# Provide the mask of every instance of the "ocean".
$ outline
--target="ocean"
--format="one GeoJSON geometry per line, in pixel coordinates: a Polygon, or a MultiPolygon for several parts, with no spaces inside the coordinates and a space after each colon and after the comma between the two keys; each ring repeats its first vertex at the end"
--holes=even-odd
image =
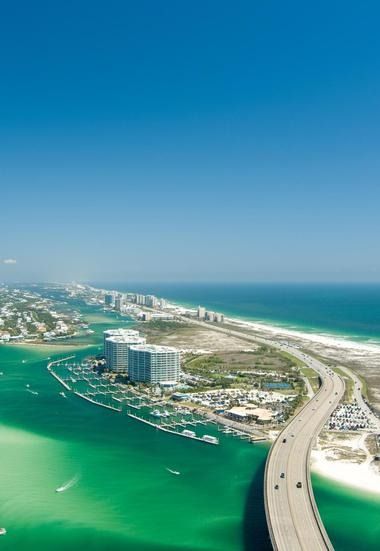
{"type": "MultiPolygon", "coordinates": [[[[68,393],[67,399],[60,396],[61,386],[47,371],[48,356],[53,359],[72,352],[72,346],[61,344],[56,346],[0,346],[0,440],[1,444],[0,525],[6,527],[8,535],[1,537],[1,548],[14,551],[25,551],[29,549],[67,551],[85,546],[88,551],[117,551],[127,549],[139,551],[255,551],[270,550],[263,505],[263,472],[268,449],[266,444],[251,444],[222,433],[220,446],[211,446],[163,433],[120,414],[88,403],[68,393]],[[55,489],[74,479],[73,484],[66,492],[56,493],[55,489]],[[172,476],[166,468],[178,470],[181,476],[172,476]]],[[[337,551],[377,550],[380,537],[379,524],[380,498],[350,489],[314,475],[313,484],[321,515],[337,551]]],[[[94,308],[80,306],[96,333],[83,339],[83,347],[75,350],[78,359],[98,352],[102,343],[102,332],[105,328],[132,324],[114,314],[99,312],[94,308]]],[[[206,295],[188,296],[180,297],[189,303],[206,295]]],[[[158,293],[174,300],[181,300],[174,294],[158,293]]],[[[202,300],[208,306],[215,306],[202,300]]]]}
{"type": "Polygon", "coordinates": [[[380,284],[236,284],[224,283],[188,284],[180,283],[140,284],[132,282],[128,284],[111,284],[97,283],[92,285],[98,287],[154,294],[185,305],[196,307],[200,304],[212,310],[249,320],[259,321],[297,330],[344,336],[356,340],[380,343],[380,284]]]}

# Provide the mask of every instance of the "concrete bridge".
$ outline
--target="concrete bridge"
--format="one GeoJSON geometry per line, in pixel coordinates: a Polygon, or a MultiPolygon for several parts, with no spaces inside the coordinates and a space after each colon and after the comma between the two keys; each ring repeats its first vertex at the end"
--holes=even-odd
{"type": "Polygon", "coordinates": [[[295,349],[283,346],[290,353],[296,356],[318,372],[322,381],[321,388],[314,397],[309,401],[280,434],[272,446],[266,464],[264,486],[265,508],[270,538],[275,551],[332,551],[333,547],[320,517],[313,493],[310,476],[310,454],[313,443],[329,417],[338,404],[344,393],[344,381],[325,365],[295,349]]]}

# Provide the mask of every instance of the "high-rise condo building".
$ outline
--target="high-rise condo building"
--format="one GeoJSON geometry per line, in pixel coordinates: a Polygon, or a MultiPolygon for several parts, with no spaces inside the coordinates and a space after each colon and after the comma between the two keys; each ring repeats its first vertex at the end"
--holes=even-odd
{"type": "Polygon", "coordinates": [[[180,356],[179,351],[175,348],[165,346],[151,345],[133,345],[129,347],[128,356],[128,372],[130,380],[134,382],[140,382],[153,384],[170,385],[174,385],[178,382],[180,373],[180,356]]]}
{"type": "Polygon", "coordinates": [[[152,308],[156,308],[158,305],[158,298],[153,295],[146,295],[145,300],[145,305],[152,308]]]}
{"type": "Polygon", "coordinates": [[[120,311],[123,305],[123,295],[120,294],[115,297],[115,310],[120,311]]]}
{"type": "MultiPolygon", "coordinates": [[[[126,340],[130,344],[142,344],[146,340],[140,341],[141,337],[139,335],[139,331],[128,329],[118,328],[120,329],[111,329],[104,331],[103,338],[104,336],[104,354],[106,358],[106,363],[109,368],[113,370],[118,370],[119,367],[121,371],[126,370],[128,357],[124,363],[122,359],[123,351],[123,346],[122,342],[126,340]],[[121,345],[120,343],[117,339],[121,340],[121,345]],[[123,368],[125,363],[125,369],[123,368]],[[116,341],[111,339],[116,339],[116,341]]],[[[127,356],[127,349],[124,354],[127,356]]]]}
{"type": "Polygon", "coordinates": [[[197,316],[200,319],[205,319],[206,314],[206,310],[205,307],[199,306],[198,305],[197,316]]]}
{"type": "Polygon", "coordinates": [[[114,303],[114,298],[113,294],[107,293],[109,294],[105,294],[104,298],[104,302],[105,306],[112,307],[114,303]]]}

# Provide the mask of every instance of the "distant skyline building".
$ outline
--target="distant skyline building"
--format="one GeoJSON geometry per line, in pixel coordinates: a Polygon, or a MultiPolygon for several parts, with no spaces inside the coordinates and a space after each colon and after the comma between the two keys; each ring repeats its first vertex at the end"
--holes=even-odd
{"type": "Polygon", "coordinates": [[[198,305],[197,316],[200,319],[205,319],[206,314],[206,310],[205,307],[199,306],[198,305]]]}
{"type": "Polygon", "coordinates": [[[112,307],[114,303],[114,298],[113,294],[109,293],[106,293],[104,297],[104,302],[105,306],[112,307]]]}
{"type": "Polygon", "coordinates": [[[111,371],[119,373],[128,373],[128,350],[131,345],[144,345],[146,341],[145,337],[122,335],[124,336],[112,336],[106,339],[106,344],[105,348],[106,352],[106,365],[111,371]]]}
{"type": "Polygon", "coordinates": [[[213,322],[215,317],[215,312],[211,311],[206,311],[205,318],[206,316],[206,320],[213,322]]]}
{"type": "Polygon", "coordinates": [[[168,304],[166,299],[162,298],[159,301],[159,307],[162,309],[168,308],[167,307],[168,304]]]}
{"type": "Polygon", "coordinates": [[[128,356],[128,371],[129,377],[132,382],[140,382],[144,383],[168,385],[173,386],[178,382],[180,373],[180,356],[179,352],[176,348],[156,345],[133,345],[129,347],[128,356]]]}
{"type": "Polygon", "coordinates": [[[146,303],[146,299],[145,295],[140,294],[136,294],[135,296],[136,298],[136,304],[141,305],[145,305],[146,303]]]}
{"type": "Polygon", "coordinates": [[[119,294],[115,297],[115,308],[117,311],[121,311],[123,304],[123,295],[119,294]]]}
{"type": "Polygon", "coordinates": [[[146,295],[145,300],[146,307],[147,306],[152,308],[156,308],[158,305],[158,300],[156,296],[152,295],[146,295]]]}

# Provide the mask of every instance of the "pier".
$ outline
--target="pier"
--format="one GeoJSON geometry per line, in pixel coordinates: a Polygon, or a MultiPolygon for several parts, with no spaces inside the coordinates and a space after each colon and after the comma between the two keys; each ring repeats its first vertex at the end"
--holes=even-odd
{"type": "Polygon", "coordinates": [[[205,438],[194,435],[194,436],[187,434],[182,433],[184,432],[178,432],[169,428],[164,425],[156,424],[144,418],[135,415],[131,413],[127,413],[128,416],[136,420],[149,425],[159,430],[172,434],[186,438],[190,438],[190,439],[199,441],[203,443],[218,445],[219,443],[218,439],[215,441],[203,440],[205,438]]]}
{"type": "Polygon", "coordinates": [[[197,436],[194,432],[187,429],[187,427],[206,426],[209,422],[203,418],[196,418],[189,412],[187,418],[183,410],[179,411],[164,401],[156,401],[140,395],[133,389],[126,390],[119,384],[111,383],[106,379],[93,372],[90,365],[86,363],[78,365],[68,365],[67,360],[74,359],[75,355],[48,363],[48,371],[65,389],[92,404],[119,413],[123,411],[123,404],[134,410],[141,411],[141,415],[132,414],[129,410],[127,413],[128,417],[153,427],[164,432],[209,444],[219,444],[218,438],[208,435],[197,436]],[[52,369],[54,365],[67,370],[67,379],[52,369]],[[112,400],[121,406],[117,407],[110,404],[112,400]],[[147,419],[152,415],[156,417],[155,421],[147,419]],[[104,395],[104,400],[95,398],[104,395]]]}

